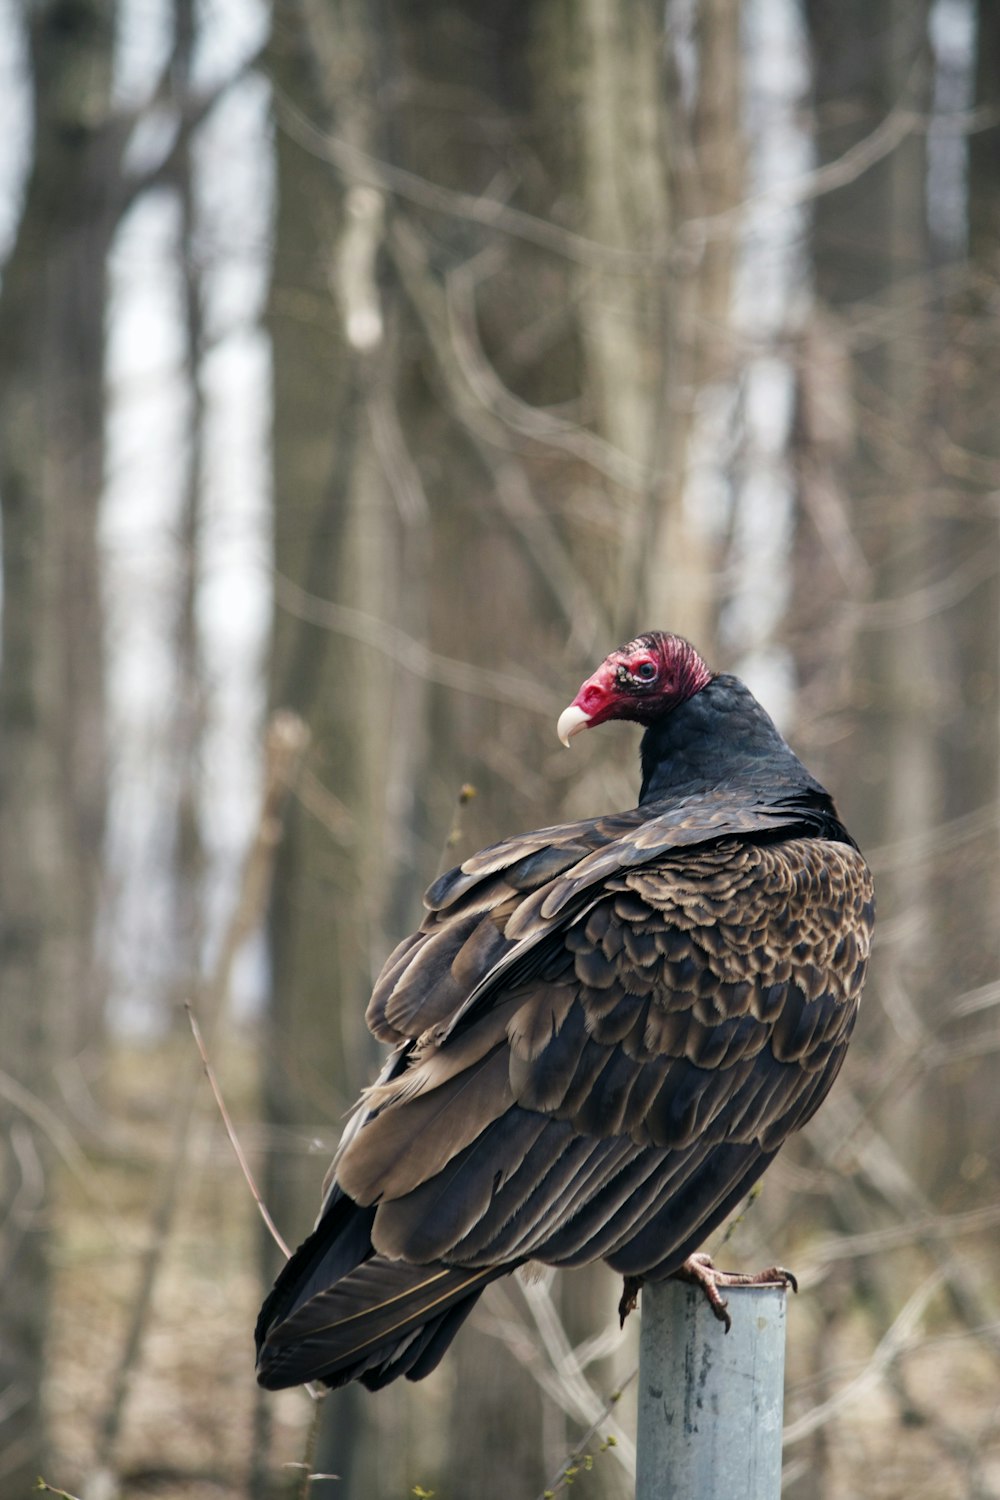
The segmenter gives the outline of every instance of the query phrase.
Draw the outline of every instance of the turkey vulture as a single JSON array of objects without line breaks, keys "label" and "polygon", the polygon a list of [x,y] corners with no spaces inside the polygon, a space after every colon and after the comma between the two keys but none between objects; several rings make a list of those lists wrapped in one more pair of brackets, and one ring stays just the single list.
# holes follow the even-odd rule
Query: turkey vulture
[{"label": "turkey vulture", "polygon": [[532,1260],[569,1267],[602,1259],[625,1278],[623,1317],[643,1279],[703,1273],[695,1252],[759,1178],[789,1134],[806,1123],[827,1093],[845,1056],[866,971],[874,911],[870,873],[827,793],[801,764],[746,686],[736,676],[711,673],[689,642],[652,631],[611,653],[558,720],[561,740],[612,718],[642,723],[641,792],[636,809],[513,836],[473,856],[430,886],[424,924],[391,953],[375,986],[366,1017],[371,1031],[395,1050],[348,1124],[332,1165],[317,1227],[287,1264],[263,1306],[257,1328],[259,1381],[272,1389],[317,1379],[333,1388],[354,1379],[375,1390],[402,1375],[419,1380],[434,1368],[487,1283]]}]

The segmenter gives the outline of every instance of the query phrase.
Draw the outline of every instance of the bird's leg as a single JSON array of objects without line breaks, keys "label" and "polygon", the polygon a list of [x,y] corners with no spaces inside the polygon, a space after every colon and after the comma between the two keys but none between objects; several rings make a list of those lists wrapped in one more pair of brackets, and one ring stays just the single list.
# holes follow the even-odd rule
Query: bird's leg
[{"label": "bird's leg", "polygon": [[715,1267],[710,1256],[704,1253],[696,1253],[689,1257],[672,1276],[701,1288],[716,1318],[724,1323],[726,1333],[732,1327],[726,1299],[721,1295],[720,1287],[778,1285],[796,1292],[799,1288],[795,1276],[784,1267],[773,1266],[755,1273],[726,1272]]},{"label": "bird's leg", "polygon": [[618,1307],[620,1322],[620,1327],[624,1327],[627,1316],[636,1309],[638,1302],[638,1295],[643,1283],[644,1277],[627,1275],[623,1279],[623,1291]]}]

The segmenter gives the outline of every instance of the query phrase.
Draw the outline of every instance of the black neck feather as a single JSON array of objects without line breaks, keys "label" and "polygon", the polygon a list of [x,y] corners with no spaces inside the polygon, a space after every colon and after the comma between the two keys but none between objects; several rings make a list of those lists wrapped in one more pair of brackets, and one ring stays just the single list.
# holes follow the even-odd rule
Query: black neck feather
[{"label": "black neck feather", "polygon": [[723,673],[648,728],[641,742],[642,784],[639,803],[730,786],[745,786],[749,794],[783,802],[787,795],[797,802],[833,808],[827,793],[799,761],[761,705],[738,678]]}]

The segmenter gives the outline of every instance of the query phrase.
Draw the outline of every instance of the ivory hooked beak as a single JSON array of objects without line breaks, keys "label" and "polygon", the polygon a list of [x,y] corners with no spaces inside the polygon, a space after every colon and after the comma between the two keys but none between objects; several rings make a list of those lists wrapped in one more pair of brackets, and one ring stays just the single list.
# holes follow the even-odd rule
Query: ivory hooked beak
[{"label": "ivory hooked beak", "polygon": [[563,710],[557,722],[557,734],[559,739],[564,746],[569,748],[570,739],[576,734],[589,725],[591,717],[575,703]]}]

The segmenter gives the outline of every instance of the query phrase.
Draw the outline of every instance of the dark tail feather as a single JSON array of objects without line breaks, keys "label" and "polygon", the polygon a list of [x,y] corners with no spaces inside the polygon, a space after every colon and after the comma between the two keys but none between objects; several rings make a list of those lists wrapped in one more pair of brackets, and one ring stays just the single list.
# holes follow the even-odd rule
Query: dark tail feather
[{"label": "dark tail feather", "polygon": [[404,1348],[400,1355],[370,1369],[360,1376],[361,1383],[371,1390],[377,1390],[404,1374],[411,1382],[422,1379],[436,1368],[458,1331],[478,1300],[481,1287],[438,1317],[430,1320]]},{"label": "dark tail feather", "polygon": [[314,1380],[336,1387],[356,1378],[375,1389],[404,1374],[417,1380],[432,1371],[485,1286],[511,1267],[462,1270],[433,1265],[420,1267],[371,1255],[333,1283],[323,1274],[330,1261],[316,1241],[321,1238],[327,1219],[293,1257],[263,1309],[258,1326],[258,1380],[265,1388],[278,1389]]},{"label": "dark tail feather", "polygon": [[372,1255],[371,1230],[376,1210],[359,1206],[335,1187],[322,1219],[313,1232],[294,1253],[280,1273],[259,1314],[255,1334],[258,1357],[271,1329],[285,1320],[318,1293],[325,1291]]}]

